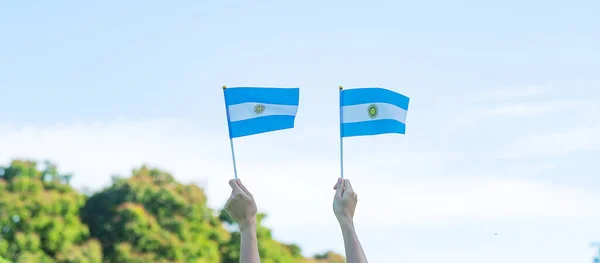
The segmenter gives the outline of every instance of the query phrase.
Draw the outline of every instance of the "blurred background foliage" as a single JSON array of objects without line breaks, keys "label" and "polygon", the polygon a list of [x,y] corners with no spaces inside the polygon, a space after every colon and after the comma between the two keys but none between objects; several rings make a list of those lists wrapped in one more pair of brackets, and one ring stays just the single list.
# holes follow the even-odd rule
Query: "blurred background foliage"
[{"label": "blurred background foliage", "polygon": [[[35,262],[46,263],[146,263],[150,262],[171,263],[239,263],[240,235],[228,214],[223,209],[216,211],[207,206],[207,198],[202,188],[192,184],[181,184],[168,172],[145,166],[135,169],[129,177],[114,177],[111,186],[88,196],[71,187],[69,183],[73,175],[60,173],[55,165],[49,162],[40,163],[26,160],[15,160],[6,166],[0,166],[0,263],[30,263]],[[273,239],[271,230],[261,224],[267,214],[259,213],[257,235],[262,263],[345,263],[344,257],[331,251],[311,257],[303,256],[301,248],[294,244],[286,244]]]}]

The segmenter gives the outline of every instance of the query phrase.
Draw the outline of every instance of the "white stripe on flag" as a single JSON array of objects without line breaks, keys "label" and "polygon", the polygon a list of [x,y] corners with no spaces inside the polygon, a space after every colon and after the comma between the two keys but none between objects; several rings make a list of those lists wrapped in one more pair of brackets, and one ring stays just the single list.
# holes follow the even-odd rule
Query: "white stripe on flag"
[{"label": "white stripe on flag", "polygon": [[[406,122],[407,111],[395,105],[386,103],[368,103],[366,104],[362,104],[347,106],[342,107],[343,115],[343,123],[351,123],[376,120],[389,119],[396,120],[402,123]],[[377,114],[373,119],[369,114],[369,108],[372,104],[377,106]]]},{"label": "white stripe on flag", "polygon": [[[298,106],[294,105],[267,104],[256,103],[252,102],[247,102],[228,106],[229,108],[230,122],[246,120],[260,117],[278,115],[295,116],[297,112]],[[255,111],[258,105],[262,106],[264,111]]]}]

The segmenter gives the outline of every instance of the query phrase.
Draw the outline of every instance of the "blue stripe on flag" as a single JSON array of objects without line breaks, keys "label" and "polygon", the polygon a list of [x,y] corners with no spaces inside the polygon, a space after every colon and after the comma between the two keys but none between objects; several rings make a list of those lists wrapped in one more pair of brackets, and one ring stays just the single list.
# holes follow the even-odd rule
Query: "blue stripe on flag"
[{"label": "blue stripe on flag", "polygon": [[408,110],[409,98],[403,95],[386,89],[380,88],[359,88],[355,89],[342,90],[342,100],[343,104],[340,106],[345,106],[361,104],[372,103],[387,103],[395,105],[405,110]]},{"label": "blue stripe on flag", "polygon": [[230,122],[230,137],[234,138],[257,134],[267,132],[286,129],[293,128],[294,124],[295,116],[283,115],[273,115],[262,117],[249,119],[240,121]]},{"label": "blue stripe on flag", "polygon": [[385,119],[377,120],[360,122],[352,123],[346,123],[342,124],[342,131],[343,137],[363,136],[370,135],[376,135],[381,134],[392,133],[405,134],[406,128],[405,124],[395,120]]},{"label": "blue stripe on flag", "polygon": [[252,102],[268,104],[293,105],[299,105],[299,88],[272,88],[250,87],[237,87],[235,88],[225,88],[226,106],[249,102]]}]

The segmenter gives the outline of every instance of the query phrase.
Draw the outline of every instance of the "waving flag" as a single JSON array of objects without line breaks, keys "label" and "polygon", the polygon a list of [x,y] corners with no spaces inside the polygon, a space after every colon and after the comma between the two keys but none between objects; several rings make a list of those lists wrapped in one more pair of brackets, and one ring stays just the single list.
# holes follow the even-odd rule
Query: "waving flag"
[{"label": "waving flag", "polygon": [[274,131],[293,128],[298,107],[299,101],[299,88],[267,88],[245,87],[237,88],[225,88],[224,92],[228,121],[230,138],[234,138]]},{"label": "waving flag", "polygon": [[406,120],[409,101],[409,98],[401,94],[382,88],[361,88],[345,90],[340,85],[340,167],[341,177],[344,178],[344,137],[363,136],[383,134],[390,133],[405,134],[406,130]]},{"label": "waving flag", "polygon": [[359,89],[340,90],[340,133],[341,137],[345,137],[374,135],[390,133],[405,134],[406,130],[406,119],[409,102],[409,98],[401,94],[386,89],[378,88],[357,88]]},{"label": "waving flag", "polygon": [[272,88],[250,87],[227,88],[223,86],[230,143],[235,180],[238,178],[233,138],[246,136],[286,129],[293,128],[299,103],[299,88]]}]

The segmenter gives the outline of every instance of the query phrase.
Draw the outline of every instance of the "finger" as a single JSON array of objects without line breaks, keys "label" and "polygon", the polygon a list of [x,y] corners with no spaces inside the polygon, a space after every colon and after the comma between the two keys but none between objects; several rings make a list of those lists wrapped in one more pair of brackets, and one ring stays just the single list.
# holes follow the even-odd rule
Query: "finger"
[{"label": "finger", "polygon": [[353,192],[354,192],[354,191],[350,182],[349,179],[345,179],[344,182],[344,186],[346,191]]},{"label": "finger", "polygon": [[335,190],[339,189],[338,188],[339,180],[342,178],[338,178],[338,180],[335,184],[333,188]]},{"label": "finger", "polygon": [[229,182],[230,185],[234,193],[235,192],[243,192],[243,191],[237,183],[237,179],[231,179]]},{"label": "finger", "polygon": [[336,196],[341,197],[342,197],[344,189],[343,185],[344,181],[341,177],[340,179],[339,177],[338,182],[336,186],[337,187],[336,192]]},{"label": "finger", "polygon": [[249,196],[253,196],[252,195],[242,183],[240,178],[239,180],[238,178],[237,183],[237,184],[243,191],[245,193]]}]

